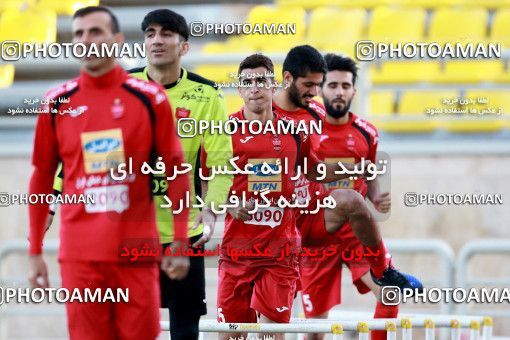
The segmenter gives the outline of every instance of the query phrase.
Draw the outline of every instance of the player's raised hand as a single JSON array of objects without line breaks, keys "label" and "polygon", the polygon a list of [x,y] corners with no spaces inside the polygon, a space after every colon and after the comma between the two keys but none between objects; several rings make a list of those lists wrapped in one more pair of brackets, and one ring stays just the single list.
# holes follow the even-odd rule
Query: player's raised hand
[{"label": "player's raised hand", "polygon": [[371,200],[376,210],[382,213],[386,213],[390,211],[391,205],[391,200],[390,193],[388,192],[385,192],[381,193],[376,196]]},{"label": "player's raised hand", "polygon": [[49,288],[49,283],[47,266],[42,256],[43,255],[34,255],[29,257],[29,273],[28,277],[30,284],[32,288]]},{"label": "player's raised hand", "polygon": [[227,213],[228,213],[235,219],[237,219],[243,221],[250,219],[251,215],[247,212],[254,208],[254,202],[251,201],[247,202],[246,207],[239,206],[234,208],[231,208],[227,209]]},{"label": "player's raised hand", "polygon": [[201,212],[197,216],[194,224],[193,229],[197,229],[201,222],[204,225],[203,230],[202,237],[196,242],[191,246],[198,247],[208,242],[212,238],[214,231],[217,216],[211,209],[207,208],[203,208]]}]

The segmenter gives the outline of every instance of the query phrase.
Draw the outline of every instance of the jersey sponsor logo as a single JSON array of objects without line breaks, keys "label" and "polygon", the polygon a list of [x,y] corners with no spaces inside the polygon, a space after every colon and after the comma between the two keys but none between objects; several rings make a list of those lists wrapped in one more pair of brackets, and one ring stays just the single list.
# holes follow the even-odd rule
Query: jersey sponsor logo
[{"label": "jersey sponsor logo", "polygon": [[89,152],[96,153],[102,153],[114,150],[115,149],[120,145],[120,141],[116,139],[110,138],[99,138],[85,144],[85,150]]},{"label": "jersey sponsor logo", "polygon": [[112,129],[108,130],[89,132],[84,132],[81,134],[82,150],[84,160],[85,171],[87,174],[100,173],[105,172],[121,163],[125,163],[125,159],[123,146],[122,129]]},{"label": "jersey sponsor logo", "polygon": [[309,185],[309,180],[304,176],[302,175],[295,181],[295,185],[296,187],[301,186]]},{"label": "jersey sponsor logo", "polygon": [[245,144],[246,143],[250,140],[254,138],[253,136],[247,136],[246,138],[242,139],[240,139],[241,143]]},{"label": "jersey sponsor logo", "polygon": [[191,110],[187,110],[186,108],[179,107],[177,108],[176,109],[176,114],[177,118],[188,118],[190,116]]},{"label": "jersey sponsor logo", "polygon": [[208,103],[210,98],[207,96],[200,94],[195,93],[191,93],[186,91],[186,92],[183,93],[180,99],[183,100],[191,100],[199,102]]},{"label": "jersey sponsor logo", "polygon": [[89,197],[94,197],[93,202],[84,206],[87,213],[99,213],[113,211],[120,213],[129,208],[129,189],[127,185],[111,185],[113,186],[108,186],[89,188],[84,191],[84,194]]},{"label": "jersey sponsor logo", "polygon": [[280,192],[282,187],[281,178],[281,173],[277,174],[263,173],[265,172],[263,167],[269,166],[269,169],[276,170],[281,163],[281,160],[277,158],[270,158],[264,159],[255,158],[251,159],[248,159],[248,163],[252,165],[251,170],[256,173],[248,175],[248,191],[252,192],[267,189],[272,192]]},{"label": "jersey sponsor logo", "polygon": [[92,187],[101,186],[107,186],[113,184],[119,184],[119,182],[124,183],[133,183],[136,178],[136,174],[132,174],[127,176],[125,180],[119,181],[121,180],[114,180],[109,173],[102,175],[92,175],[82,176],[76,179],[75,183],[75,187],[77,190],[81,190]]},{"label": "jersey sponsor logo", "polygon": [[[252,170],[253,171],[259,176],[262,177],[266,177],[275,176],[269,173],[264,173],[262,170],[263,164],[255,164],[257,165],[253,165]],[[270,164],[268,163],[267,165],[270,169],[274,171],[278,171],[278,166],[275,164]]]},{"label": "jersey sponsor logo", "polygon": [[298,186],[297,183],[294,189],[294,193],[298,204],[306,204],[311,201],[310,200],[309,186],[309,182],[306,182],[308,183]]},{"label": "jersey sponsor logo", "polygon": [[295,182],[294,195],[295,193],[296,201],[300,204],[308,204],[309,201],[310,203],[310,196],[309,187],[310,183],[308,179],[303,175],[301,175]]},{"label": "jersey sponsor logo", "polygon": [[250,192],[266,190],[277,192],[281,191],[281,183],[277,182],[250,182],[248,183]]},{"label": "jersey sponsor logo", "polygon": [[[347,178],[340,180],[336,181],[325,184],[327,189],[331,190],[336,189],[352,189],[354,186],[354,180],[351,180]],[[354,165],[355,161],[354,157],[351,157],[347,158],[325,158],[324,162],[327,163],[331,164],[335,164],[339,162],[341,162],[344,164]]]}]

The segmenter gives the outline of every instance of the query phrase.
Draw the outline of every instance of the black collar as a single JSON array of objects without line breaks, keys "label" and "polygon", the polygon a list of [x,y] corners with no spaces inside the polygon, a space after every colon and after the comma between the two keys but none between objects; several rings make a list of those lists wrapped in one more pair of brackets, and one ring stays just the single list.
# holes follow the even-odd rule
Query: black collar
[{"label": "black collar", "polygon": [[[179,78],[174,82],[169,84],[167,84],[161,85],[166,89],[170,89],[176,86],[181,80],[183,76],[184,71],[182,67]],[[147,71],[147,76],[148,80],[153,81],[154,81],[149,75]]]}]

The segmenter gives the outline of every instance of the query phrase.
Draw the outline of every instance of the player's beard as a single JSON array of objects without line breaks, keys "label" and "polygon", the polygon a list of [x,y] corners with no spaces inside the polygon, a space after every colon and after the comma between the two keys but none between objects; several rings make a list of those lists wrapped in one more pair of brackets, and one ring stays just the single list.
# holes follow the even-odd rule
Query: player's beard
[{"label": "player's beard", "polygon": [[292,82],[289,87],[289,88],[288,92],[290,101],[296,106],[302,108],[307,108],[308,106],[308,104],[303,104],[302,102],[302,98],[299,93],[298,89],[294,82]]},{"label": "player's beard", "polygon": [[349,112],[352,101],[352,98],[351,100],[346,102],[346,104],[343,108],[337,109],[334,108],[330,101],[323,98],[324,100],[324,105],[326,109],[327,114],[333,117],[334,118],[341,118],[343,117]]}]

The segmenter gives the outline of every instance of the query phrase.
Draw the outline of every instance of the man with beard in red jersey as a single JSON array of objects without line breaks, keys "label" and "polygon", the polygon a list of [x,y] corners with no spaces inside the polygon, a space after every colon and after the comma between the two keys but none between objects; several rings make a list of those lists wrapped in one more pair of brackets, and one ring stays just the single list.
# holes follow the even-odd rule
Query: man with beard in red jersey
[{"label": "man with beard in red jersey", "polygon": [[[296,166],[304,167],[307,162],[307,178],[315,180],[319,177],[318,164],[326,166],[323,182],[330,182],[349,176],[345,174],[333,174],[340,166],[331,164],[327,166],[318,160],[312,151],[310,139],[303,133],[287,134],[240,132],[240,128],[232,137],[234,156],[239,158],[235,161],[238,168],[245,169],[249,163],[253,170],[252,174],[235,174],[230,194],[231,198],[235,196],[239,201],[245,199],[249,204],[228,209],[218,271],[219,275],[217,313],[219,322],[257,322],[257,312],[261,322],[267,323],[274,322],[285,323],[289,321],[299,273],[297,254],[300,252],[300,236],[296,228],[294,211],[277,203],[283,198],[291,202],[295,183],[289,178],[295,175],[294,170]],[[245,103],[242,110],[231,115],[231,119],[239,125],[243,122],[260,123],[259,125],[288,126],[294,122],[272,111],[272,99],[275,88],[273,74],[273,65],[270,59],[260,54],[255,54],[246,58],[239,66],[239,70],[241,86],[239,92]],[[263,163],[272,165],[283,164],[287,160],[291,171],[269,176],[260,170]],[[264,202],[258,192],[262,187],[270,188],[265,194],[270,203],[251,212],[255,204],[260,205]],[[246,334],[222,334],[223,339],[246,337]],[[283,249],[288,255],[280,256]],[[282,339],[282,335],[274,336],[278,339]]]},{"label": "man with beard in red jersey", "polygon": [[[296,227],[294,212],[275,203],[282,197],[289,200],[294,190],[293,172],[269,175],[257,170],[252,174],[235,175],[230,195],[255,201],[254,205],[260,201],[256,191],[265,186],[272,188],[265,196],[271,203],[260,211],[244,206],[228,209],[219,267],[218,308],[218,322],[257,322],[257,311],[262,322],[288,322],[295,292],[298,273],[296,254],[299,250],[300,240]],[[287,159],[293,170],[294,165],[302,166],[304,157],[308,158],[307,179],[317,181],[319,164],[326,166],[325,178],[320,182],[331,182],[348,176],[333,174],[339,165],[319,163],[311,147],[311,139],[303,135],[249,133],[233,133],[232,138],[237,168],[244,169],[250,163],[253,169],[261,169],[263,162],[275,166]],[[272,107],[274,88],[270,87],[274,83],[272,63],[268,58],[260,55],[252,55],[244,60],[239,67],[241,86],[239,90],[246,107],[230,116],[233,120],[278,124],[282,121],[291,123]],[[349,211],[349,220],[370,237],[378,239],[369,220],[371,216],[366,207],[359,207],[357,202],[348,202],[357,206],[348,205],[336,197],[339,193],[333,192],[333,198],[345,206],[332,208],[330,212],[338,217]],[[384,285],[398,285],[403,288],[408,287],[417,280],[388,267],[385,254],[375,258],[370,264],[373,270],[383,267],[382,273],[378,278],[378,283]],[[324,223],[316,225],[310,233],[320,234],[333,243],[338,241],[329,235]],[[327,225],[334,233],[341,225],[331,224]],[[315,198],[312,204],[316,204],[328,195]],[[280,256],[284,248],[289,249],[287,256]],[[233,250],[243,254],[236,257]]]},{"label": "man with beard in red jersey", "polygon": [[[391,256],[388,254],[377,225],[362,195],[355,190],[347,189],[326,190],[322,185],[312,182],[302,176],[296,182],[295,192],[297,199],[303,202],[309,201],[312,208],[316,204],[316,200],[328,195],[332,196],[336,202],[336,209],[321,209],[318,214],[302,214],[297,209],[296,214],[297,226],[301,233],[304,246],[315,247],[342,243],[343,226],[348,223],[354,235],[365,248],[378,255],[366,257],[367,263],[371,270],[372,280],[378,285],[389,285],[420,290],[422,286],[421,282],[413,276],[402,273],[394,269],[391,263]],[[325,60],[317,50],[307,44],[291,49],[285,59],[283,66],[283,89],[274,97],[273,106],[276,113],[280,113],[293,120],[303,120],[307,122],[313,120],[324,123],[326,118],[326,111],[322,105],[312,98],[319,94],[319,90],[323,83],[327,68]],[[321,135],[311,135],[311,139],[314,150],[318,149],[321,139]],[[305,311],[311,312],[313,308],[308,296],[304,296],[303,301]],[[333,271],[337,268],[328,268]],[[306,262],[301,265],[306,266]]]},{"label": "man with beard in red jersey", "polygon": [[[356,93],[355,84],[357,76],[357,67],[354,61],[350,58],[332,54],[327,54],[325,58],[328,70],[320,91],[326,110],[326,115],[319,144],[315,150],[320,159],[326,162],[335,162],[340,159],[344,162],[355,164],[363,159],[367,159],[375,163],[379,135],[375,127],[348,110]],[[327,318],[329,310],[334,306],[341,303],[341,283],[342,265],[345,264],[351,272],[352,281],[360,293],[364,294],[372,291],[377,299],[374,318],[396,318],[398,314],[398,305],[385,305],[381,303],[380,298],[381,288],[373,282],[370,273],[370,266],[363,257],[364,251],[363,246],[353,232],[351,227],[346,223],[339,232],[340,243],[337,247],[337,255],[326,258],[320,261],[309,261],[301,266],[302,299],[304,307],[305,317],[310,318]],[[354,189],[372,202],[376,210],[382,213],[387,213],[390,208],[390,198],[389,193],[380,191],[377,178],[369,181],[364,178],[353,180],[348,179],[326,184],[326,190],[345,189]],[[386,331],[371,331],[371,338],[375,340],[386,340]],[[309,334],[308,339],[319,340],[324,338],[324,334]],[[356,255],[356,260],[349,259],[353,254],[361,254],[361,256]],[[316,250],[321,251],[321,247]]]}]

